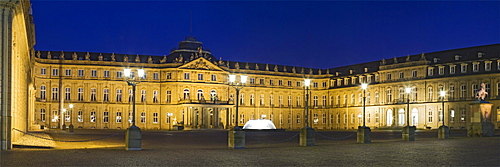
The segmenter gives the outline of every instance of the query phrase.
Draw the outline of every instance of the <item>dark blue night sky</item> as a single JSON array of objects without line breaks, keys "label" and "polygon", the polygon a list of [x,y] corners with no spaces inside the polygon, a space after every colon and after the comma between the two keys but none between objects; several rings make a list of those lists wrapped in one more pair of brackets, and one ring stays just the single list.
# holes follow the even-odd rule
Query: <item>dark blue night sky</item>
[{"label": "dark blue night sky", "polygon": [[225,60],[320,68],[329,68],[374,61],[402,56],[496,43],[500,43],[500,1],[463,2],[459,1],[435,2],[404,2],[370,1],[353,2],[337,1],[317,1],[313,2],[297,1],[208,1],[43,1],[33,0],[32,5],[36,31],[36,50],[100,52],[109,53],[156,55],[161,56],[166,55],[186,37],[190,35],[190,16],[192,12],[192,35],[197,37],[217,58],[221,57]]}]

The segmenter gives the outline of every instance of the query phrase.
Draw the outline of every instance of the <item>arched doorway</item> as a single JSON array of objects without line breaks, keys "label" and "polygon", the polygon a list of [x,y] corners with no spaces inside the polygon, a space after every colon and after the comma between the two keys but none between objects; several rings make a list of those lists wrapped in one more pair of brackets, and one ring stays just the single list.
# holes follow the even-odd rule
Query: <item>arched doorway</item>
[{"label": "arched doorway", "polygon": [[405,124],[405,111],[404,109],[400,109],[398,112],[398,126],[404,126]]},{"label": "arched doorway", "polygon": [[418,126],[418,109],[414,108],[412,110],[412,116],[411,114],[412,118],[411,116],[412,120],[412,125],[414,126]]},{"label": "arched doorway", "polygon": [[387,125],[385,126],[392,126],[393,122],[393,113],[392,109],[388,109],[386,115],[387,116],[386,123]]}]

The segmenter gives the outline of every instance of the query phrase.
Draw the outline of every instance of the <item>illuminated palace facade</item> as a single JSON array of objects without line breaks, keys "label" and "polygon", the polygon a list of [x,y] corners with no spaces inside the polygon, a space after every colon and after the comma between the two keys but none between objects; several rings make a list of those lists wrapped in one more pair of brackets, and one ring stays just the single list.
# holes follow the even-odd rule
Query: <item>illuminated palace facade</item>
[{"label": "illuminated palace facade", "polygon": [[[159,129],[163,130],[190,129],[226,129],[235,126],[235,103],[239,103],[238,125],[243,126],[246,121],[253,119],[271,119],[278,129],[299,129],[305,126],[305,94],[304,79],[311,79],[309,107],[309,125],[316,129],[355,129],[362,124],[363,97],[366,97],[366,125],[373,129],[402,127],[406,125],[406,114],[409,105],[410,123],[420,129],[429,128],[435,129],[444,123],[453,128],[465,128],[470,121],[469,104],[476,101],[475,94],[483,82],[488,93],[486,100],[493,104],[492,122],[498,127],[500,119],[500,44],[488,45],[392,58],[379,61],[327,69],[318,69],[280,65],[229,61],[216,58],[194,38],[188,37],[166,56],[133,55],[102,53],[47,51],[36,51],[34,58],[35,107],[30,113],[29,123],[31,131],[41,127],[60,128],[62,124],[66,125],[73,124],[76,129],[125,129],[131,126],[132,96],[132,87],[125,82],[123,72],[125,68],[144,69],[146,74],[137,85],[136,98],[136,125],[143,129]],[[236,91],[228,82],[229,74],[235,74],[238,80],[242,74],[247,76],[248,80],[240,93],[239,102],[235,99]],[[364,95],[361,87],[362,83],[369,84]],[[446,91],[446,96],[440,96],[439,91]],[[404,88],[411,88],[411,93],[406,93]],[[444,100],[444,121],[442,112]],[[69,103],[75,107],[69,109]]]}]

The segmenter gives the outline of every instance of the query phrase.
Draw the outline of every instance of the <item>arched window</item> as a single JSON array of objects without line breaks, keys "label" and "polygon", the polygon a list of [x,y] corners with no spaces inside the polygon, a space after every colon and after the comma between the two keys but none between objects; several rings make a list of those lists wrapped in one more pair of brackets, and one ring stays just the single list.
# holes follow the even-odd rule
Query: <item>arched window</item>
[{"label": "arched window", "polygon": [[185,100],[189,100],[190,98],[190,90],[186,88],[183,90],[183,99]]},{"label": "arched window", "polygon": [[211,101],[215,101],[219,99],[218,98],[217,95],[216,90],[211,90],[210,93],[210,99]]},{"label": "arched window", "polygon": [[204,90],[198,89],[197,94],[197,99],[200,100],[204,100],[203,91]]},{"label": "arched window", "polygon": [[41,100],[45,100],[46,98],[46,86],[42,85],[40,88],[40,98]]}]

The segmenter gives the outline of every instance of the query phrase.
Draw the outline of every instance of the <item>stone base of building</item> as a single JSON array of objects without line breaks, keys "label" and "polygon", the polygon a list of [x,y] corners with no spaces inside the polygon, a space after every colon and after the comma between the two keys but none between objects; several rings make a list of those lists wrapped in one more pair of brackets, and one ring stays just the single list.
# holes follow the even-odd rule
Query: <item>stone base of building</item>
[{"label": "stone base of building", "polygon": [[300,140],[299,142],[300,146],[314,146],[315,144],[315,130],[313,128],[309,127],[305,127],[300,130]]},{"label": "stone base of building", "polygon": [[403,127],[402,135],[402,139],[406,141],[414,141],[415,139],[415,133],[416,127],[414,126],[407,126]]},{"label": "stone base of building", "polygon": [[245,131],[240,130],[236,130],[232,129],[228,131],[228,148],[235,149],[244,149],[245,147]]},{"label": "stone base of building", "polygon": [[493,123],[489,122],[473,122],[469,124],[467,128],[467,136],[470,137],[490,137],[494,136],[495,127]]},{"label": "stone base of building", "polygon": [[369,127],[363,126],[359,126],[357,132],[357,143],[371,143],[371,129]]}]

